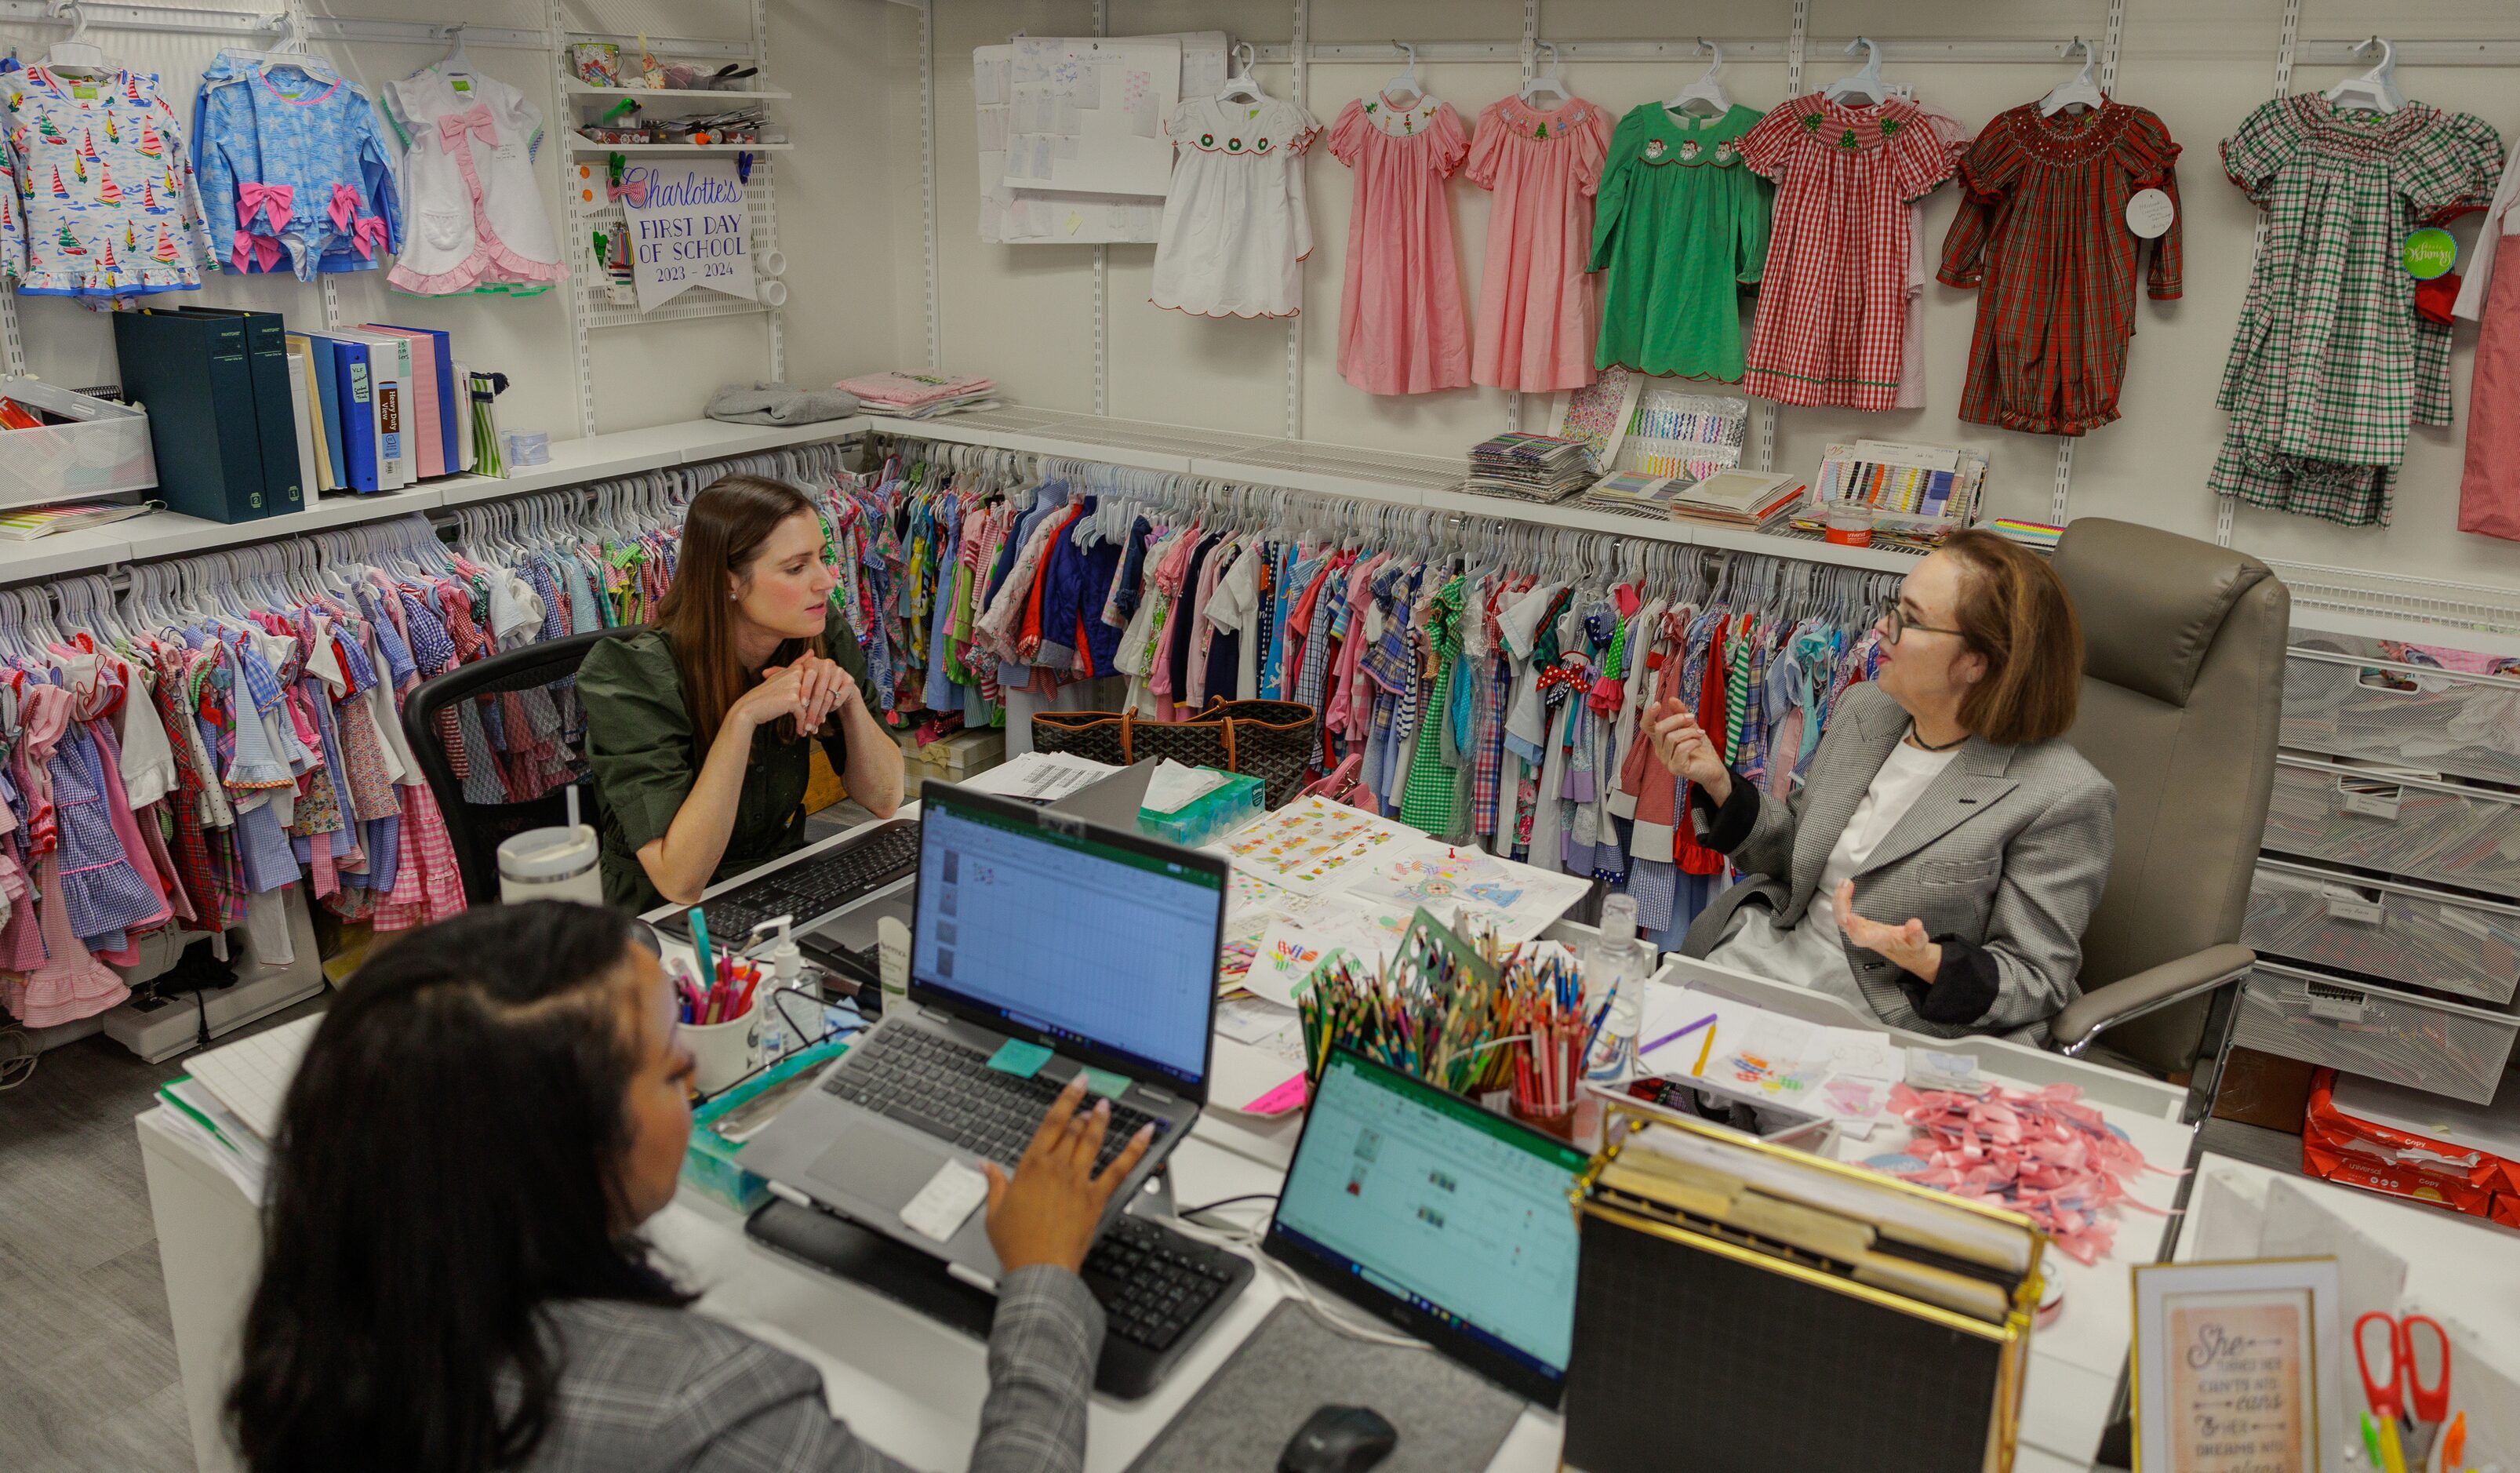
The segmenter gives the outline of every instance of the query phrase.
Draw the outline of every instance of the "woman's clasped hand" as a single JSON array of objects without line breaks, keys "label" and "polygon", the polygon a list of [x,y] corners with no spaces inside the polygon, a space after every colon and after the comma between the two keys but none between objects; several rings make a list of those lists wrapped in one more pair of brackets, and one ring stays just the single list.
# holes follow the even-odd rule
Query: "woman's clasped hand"
[{"label": "woman's clasped hand", "polygon": [[853,679],[836,661],[807,649],[791,664],[765,668],[762,681],[738,700],[731,713],[755,730],[786,718],[793,718],[799,735],[812,736],[837,729],[837,720],[851,701],[864,699]]}]

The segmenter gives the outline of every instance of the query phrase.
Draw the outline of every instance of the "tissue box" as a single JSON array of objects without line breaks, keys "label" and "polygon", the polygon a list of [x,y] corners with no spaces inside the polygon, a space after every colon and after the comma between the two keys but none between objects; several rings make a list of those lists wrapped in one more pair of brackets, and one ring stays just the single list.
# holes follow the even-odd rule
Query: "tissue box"
[{"label": "tissue box", "polygon": [[714,1124],[767,1091],[807,1072],[816,1070],[847,1050],[848,1038],[818,1043],[792,1053],[772,1068],[746,1078],[696,1111],[681,1176],[686,1184],[738,1213],[750,1214],[769,1199],[766,1180],[741,1167],[742,1142],[727,1139],[714,1131]]},{"label": "tissue box", "polygon": [[1223,783],[1168,814],[1142,807],[1139,816],[1139,828],[1146,834],[1189,847],[1198,847],[1258,818],[1265,806],[1263,780],[1256,776],[1225,774]]}]

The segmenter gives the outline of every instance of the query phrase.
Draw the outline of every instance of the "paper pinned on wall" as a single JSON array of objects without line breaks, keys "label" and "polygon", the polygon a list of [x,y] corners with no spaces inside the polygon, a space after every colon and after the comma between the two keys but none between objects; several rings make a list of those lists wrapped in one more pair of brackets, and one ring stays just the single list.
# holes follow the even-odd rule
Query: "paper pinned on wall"
[{"label": "paper pinned on wall", "polygon": [[1069,98],[1079,109],[1098,110],[1102,107],[1102,95],[1105,77],[1112,68],[1108,64],[1096,64],[1086,67],[1081,77],[1070,89]]},{"label": "paper pinned on wall", "polygon": [[[1175,38],[1085,38],[1016,37],[1010,78],[1019,100],[1011,133],[1063,136],[1072,117],[1082,144],[1077,158],[1055,161],[1046,177],[1062,191],[1159,198],[1169,191],[1173,152],[1169,143],[1133,127],[1132,121],[1098,108],[1089,114],[1067,97],[1089,67],[1113,63],[1148,74],[1158,116],[1169,112],[1179,99],[1182,44]],[[1023,104],[1027,93],[1033,95],[1029,112]]]},{"label": "paper pinned on wall", "polygon": [[1079,140],[1075,138],[1058,138],[1052,141],[1053,163],[1072,159],[1078,156]]},{"label": "paper pinned on wall", "polygon": [[1011,46],[977,48],[974,53],[974,102],[981,107],[1003,106],[1007,102],[1008,78],[1012,50]]},{"label": "paper pinned on wall", "polygon": [[1082,134],[1084,123],[1082,110],[1072,95],[1057,98],[1054,125],[1045,130],[1065,138],[1077,138]]},{"label": "paper pinned on wall", "polygon": [[[1136,146],[1157,150],[1170,165],[1171,143],[1160,127],[1167,112],[1150,101],[1132,110],[1122,97],[1128,71],[1137,70],[1151,92],[1155,74],[1119,59],[1082,57],[1074,67],[1060,66],[1043,79],[1058,78],[1055,96],[1072,100],[1080,112],[1077,157],[1066,157],[1054,147],[1046,158],[1017,155],[1012,143],[1029,132],[1042,132],[1058,123],[1056,100],[1046,126],[1035,104],[1027,130],[1014,115],[1013,45],[974,48],[974,107],[983,119],[982,142],[1000,145],[977,150],[978,175],[983,185],[977,225],[981,241],[992,244],[1152,244],[1158,237],[1164,201],[1161,194],[1128,197],[1057,188],[1061,170],[1076,168],[1088,151],[1083,141],[1099,130],[1123,132]],[[1120,39],[1174,42],[1179,47],[1178,97],[1212,96],[1222,88],[1228,69],[1228,37],[1220,30]],[[1029,169],[1047,163],[1049,184]]]}]

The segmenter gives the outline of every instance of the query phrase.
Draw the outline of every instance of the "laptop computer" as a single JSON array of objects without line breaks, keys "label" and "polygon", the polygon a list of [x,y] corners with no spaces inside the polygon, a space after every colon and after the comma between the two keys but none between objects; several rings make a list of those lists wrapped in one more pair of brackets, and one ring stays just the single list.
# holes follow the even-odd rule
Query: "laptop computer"
[{"label": "laptop computer", "polygon": [[[1052,1099],[1083,1068],[1098,1072],[1113,1096],[1105,1161],[1147,1121],[1157,1128],[1147,1156],[1110,1201],[1116,1213],[1193,1125],[1208,1094],[1217,951],[1221,943],[1229,867],[1224,859],[1009,799],[933,781],[923,787],[907,1007],[896,1007],[745,1146],[744,1166],[868,1227],[994,1283],[1000,1272],[977,1210],[942,1244],[907,1226],[900,1213],[949,1162],[1015,1164]],[[1010,1045],[1039,1045],[1053,1055],[1027,1074],[991,1066]]]},{"label": "laptop computer", "polygon": [[1527,1400],[1554,1407],[1562,1393],[1573,1334],[1579,1236],[1570,1197],[1589,1163],[1588,1153],[1421,1081],[1340,1049],[1325,1063],[1263,1248],[1291,1269],[1406,1330],[1461,1363]]}]

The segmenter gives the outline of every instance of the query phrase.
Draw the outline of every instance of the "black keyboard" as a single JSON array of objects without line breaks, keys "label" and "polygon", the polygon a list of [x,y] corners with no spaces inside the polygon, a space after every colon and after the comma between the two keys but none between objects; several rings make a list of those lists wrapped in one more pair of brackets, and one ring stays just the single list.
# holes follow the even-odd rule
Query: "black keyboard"
[{"label": "black keyboard", "polygon": [[[987,1067],[988,1054],[940,1036],[905,1027],[878,1030],[853,1047],[822,1087],[828,1093],[911,1126],[977,1156],[1011,1168],[1018,1160],[1063,1084],[1039,1075],[1026,1079]],[[1169,1124],[1115,1100],[1096,1170],[1107,1165],[1141,1126],[1152,1123],[1159,1135]]]},{"label": "black keyboard", "polygon": [[1251,1264],[1237,1254],[1195,1240],[1157,1223],[1123,1213],[1106,1228],[1087,1257],[1080,1275],[1105,1310],[1109,1336],[1133,1342],[1161,1357],[1179,1341],[1251,1276]]},{"label": "black keyboard", "polygon": [[[784,915],[793,915],[796,931],[916,870],[920,848],[920,826],[914,820],[895,820],[883,824],[853,842],[815,854],[701,903],[713,945],[722,949],[740,946],[755,924]],[[661,928],[689,941],[687,910],[658,921]]]}]

